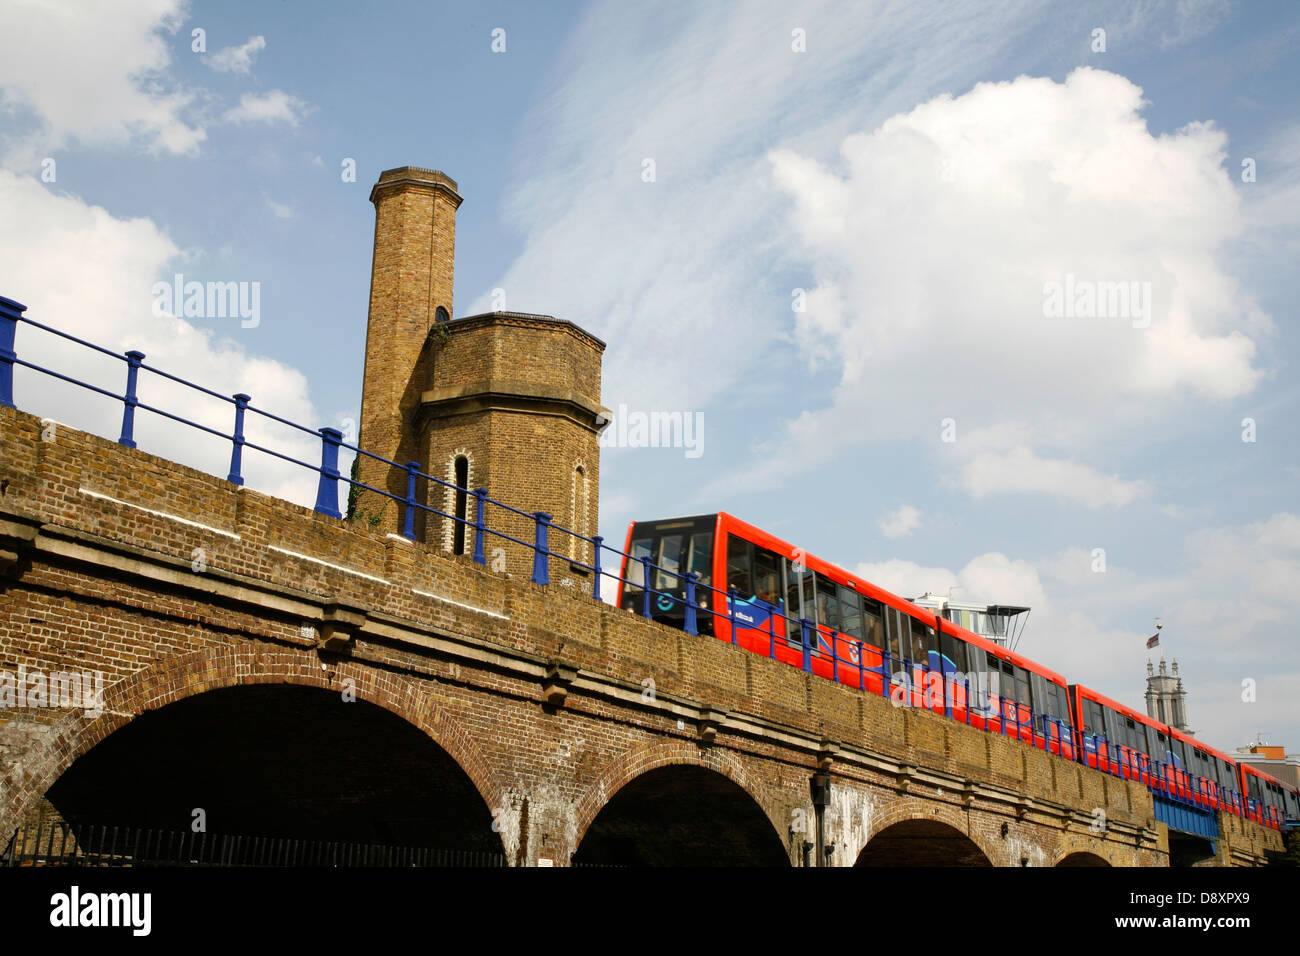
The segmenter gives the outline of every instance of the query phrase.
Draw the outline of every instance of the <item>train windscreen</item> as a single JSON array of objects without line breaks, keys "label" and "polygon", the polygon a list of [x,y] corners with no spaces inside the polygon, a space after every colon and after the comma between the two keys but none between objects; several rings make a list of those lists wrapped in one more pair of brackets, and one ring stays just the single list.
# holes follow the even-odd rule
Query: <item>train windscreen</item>
[{"label": "train windscreen", "polygon": [[[657,620],[681,628],[685,613],[685,573],[694,572],[698,577],[696,605],[708,604],[710,593],[706,587],[712,585],[712,561],[716,515],[710,515],[653,522],[638,523],[634,525],[622,593],[621,607],[640,613],[643,609],[644,561],[651,564],[651,616]],[[710,615],[701,611],[698,622],[701,633],[712,623]]]}]

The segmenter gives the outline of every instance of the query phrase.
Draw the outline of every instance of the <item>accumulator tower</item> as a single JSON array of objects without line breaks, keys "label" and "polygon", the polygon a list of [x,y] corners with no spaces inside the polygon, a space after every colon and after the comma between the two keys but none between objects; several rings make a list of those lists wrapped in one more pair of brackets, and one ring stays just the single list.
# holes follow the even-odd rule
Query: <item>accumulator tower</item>
[{"label": "accumulator tower", "polygon": [[[485,487],[492,498],[525,512],[546,511],[557,524],[591,537],[598,528],[599,429],[610,413],[600,405],[601,363],[604,343],[569,321],[548,316],[502,311],[455,318],[452,303],[456,211],[462,201],[455,182],[440,171],[404,166],[383,172],[371,193],[376,217],[359,446],[398,463],[419,462],[421,471],[470,490]],[[473,554],[473,531],[453,520],[420,511],[415,524],[416,539],[452,554]],[[429,481],[420,481],[416,499],[447,514],[474,520],[475,498]],[[527,574],[532,568],[533,551],[489,534],[485,551],[489,563],[514,575]],[[362,456],[358,480],[402,498],[406,495],[407,472]],[[401,505],[370,492],[362,492],[355,504],[358,514],[379,515],[380,530],[399,532]],[[569,561],[592,562],[591,550],[556,532],[551,539],[553,578],[570,574]],[[533,541],[533,521],[499,508],[488,508],[488,526],[524,541]]]}]

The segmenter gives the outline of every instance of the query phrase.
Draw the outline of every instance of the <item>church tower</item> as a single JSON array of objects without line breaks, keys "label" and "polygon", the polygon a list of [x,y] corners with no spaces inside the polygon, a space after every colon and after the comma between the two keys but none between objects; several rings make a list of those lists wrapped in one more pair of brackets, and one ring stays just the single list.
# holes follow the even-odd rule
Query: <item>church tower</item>
[{"label": "church tower", "polygon": [[1186,708],[1186,694],[1178,673],[1178,665],[1175,660],[1172,664],[1172,674],[1166,673],[1166,661],[1162,658],[1159,663],[1159,674],[1154,673],[1151,661],[1147,661],[1147,673],[1146,708],[1149,716],[1189,735],[1193,733],[1188,724]]}]

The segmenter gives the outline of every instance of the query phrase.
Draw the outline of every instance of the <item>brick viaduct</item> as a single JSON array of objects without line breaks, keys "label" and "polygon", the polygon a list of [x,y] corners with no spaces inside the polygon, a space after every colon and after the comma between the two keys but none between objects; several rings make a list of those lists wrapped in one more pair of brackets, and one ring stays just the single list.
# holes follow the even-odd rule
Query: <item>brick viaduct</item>
[{"label": "brick viaduct", "polygon": [[[544,587],[357,523],[334,519],[139,451],[0,407],[0,669],[103,672],[104,711],[33,706],[0,709],[0,834],[40,811],[91,822],[186,827],[195,808],[204,808],[209,829],[366,838],[504,852],[511,865],[582,862],[819,864],[841,865],[921,862],[1045,866],[1063,863],[1167,866],[1171,843],[1145,788],[924,711],[910,710],[707,638],[687,635],[598,602],[563,581]],[[1276,832],[1220,814],[1221,837],[1209,864],[1257,865],[1282,845]],[[810,781],[819,770],[829,773],[829,802],[821,814],[827,852],[806,851],[819,830]]]}]

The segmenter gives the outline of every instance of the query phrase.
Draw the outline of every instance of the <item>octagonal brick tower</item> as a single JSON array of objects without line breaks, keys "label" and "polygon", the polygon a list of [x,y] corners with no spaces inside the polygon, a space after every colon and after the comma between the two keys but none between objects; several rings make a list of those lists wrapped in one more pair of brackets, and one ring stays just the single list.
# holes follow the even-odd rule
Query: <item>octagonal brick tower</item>
[{"label": "octagonal brick tower", "polygon": [[[397,462],[419,461],[423,472],[471,489],[486,488],[489,496],[524,512],[548,512],[557,524],[590,536],[598,529],[599,429],[610,413],[600,405],[602,342],[571,322],[549,316],[504,311],[456,318],[452,310],[455,214],[461,200],[456,183],[440,171],[406,167],[382,172],[370,196],[377,212],[359,446]],[[456,521],[422,512],[414,525],[417,539],[448,553],[473,554],[473,529],[458,534]],[[532,550],[489,535],[484,552],[488,565],[518,577],[532,573]],[[475,519],[475,498],[423,480],[417,488],[417,499],[448,514]],[[592,563],[591,550],[553,531],[551,579],[578,581],[570,560]],[[362,493],[355,505],[365,518],[379,514],[379,529],[400,532],[402,508],[371,493]],[[363,458],[359,480],[404,497],[406,473]],[[524,541],[533,541],[534,522],[503,509],[488,507],[488,525]]]}]

